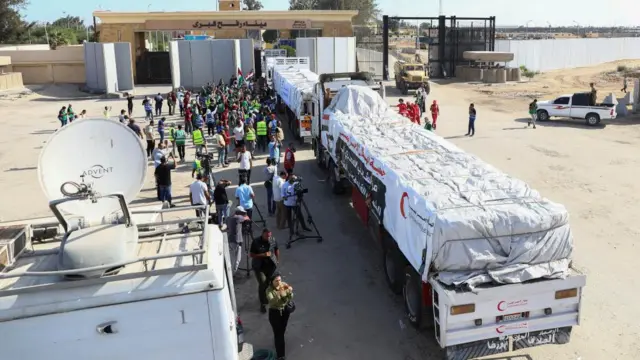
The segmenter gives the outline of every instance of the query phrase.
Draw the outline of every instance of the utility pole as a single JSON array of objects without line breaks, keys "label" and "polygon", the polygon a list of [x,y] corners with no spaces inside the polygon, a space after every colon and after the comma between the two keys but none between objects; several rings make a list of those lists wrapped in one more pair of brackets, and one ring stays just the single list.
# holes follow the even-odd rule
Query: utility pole
[{"label": "utility pole", "polygon": [[443,5],[442,0],[439,0],[439,16],[443,16],[444,15],[443,10]]}]

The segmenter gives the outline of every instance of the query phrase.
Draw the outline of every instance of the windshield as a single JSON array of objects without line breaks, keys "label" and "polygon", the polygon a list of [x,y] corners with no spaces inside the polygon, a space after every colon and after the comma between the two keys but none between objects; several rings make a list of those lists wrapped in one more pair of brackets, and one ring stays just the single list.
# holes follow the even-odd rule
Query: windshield
[{"label": "windshield", "polygon": [[424,70],[423,66],[417,65],[408,65],[410,66],[405,66],[405,71],[424,71]]}]

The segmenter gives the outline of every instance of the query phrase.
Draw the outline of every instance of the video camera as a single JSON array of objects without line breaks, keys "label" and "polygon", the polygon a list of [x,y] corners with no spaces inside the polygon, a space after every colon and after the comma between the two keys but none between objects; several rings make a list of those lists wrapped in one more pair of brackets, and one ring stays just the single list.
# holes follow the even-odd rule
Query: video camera
[{"label": "video camera", "polygon": [[300,199],[301,199],[303,195],[309,192],[309,189],[303,187],[303,178],[299,176],[298,176],[295,181],[293,185],[295,194],[299,200]]}]

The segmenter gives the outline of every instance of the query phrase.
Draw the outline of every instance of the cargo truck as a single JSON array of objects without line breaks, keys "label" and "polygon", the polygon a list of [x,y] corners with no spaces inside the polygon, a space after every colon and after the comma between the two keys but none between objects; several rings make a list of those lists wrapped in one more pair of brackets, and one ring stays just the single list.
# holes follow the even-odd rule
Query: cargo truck
[{"label": "cargo truck", "polygon": [[323,111],[320,121],[314,125],[314,149],[318,165],[328,171],[329,184],[335,194],[350,193],[354,210],[382,250],[382,260],[386,281],[391,291],[402,296],[408,321],[417,328],[427,328],[443,351],[443,359],[462,360],[547,344],[566,344],[575,325],[579,326],[585,276],[571,266],[573,244],[566,208],[545,199],[523,182],[512,178],[399,115],[388,107],[378,93],[365,86],[348,85],[334,90],[332,74],[319,76],[320,94],[331,93],[332,101],[319,100],[318,105]]}]

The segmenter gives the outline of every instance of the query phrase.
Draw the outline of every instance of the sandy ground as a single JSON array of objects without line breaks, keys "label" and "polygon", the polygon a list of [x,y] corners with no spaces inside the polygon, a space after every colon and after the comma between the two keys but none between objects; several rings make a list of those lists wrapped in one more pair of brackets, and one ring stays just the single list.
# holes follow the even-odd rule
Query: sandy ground
[{"label": "sandy ground", "polygon": [[[625,75],[629,76],[627,91],[632,92],[634,78],[640,77],[640,60],[622,60],[594,66],[565,70],[558,70],[541,73],[530,79],[523,77],[521,82],[508,82],[504,84],[466,83],[451,82],[450,86],[454,88],[467,91],[472,90],[487,97],[478,96],[480,105],[495,107],[506,112],[516,104],[522,109],[527,109],[528,103],[534,99],[543,100],[552,100],[564,94],[571,94],[577,92],[585,92],[590,90],[589,84],[593,81],[598,92],[599,102],[612,92],[617,98],[621,98],[625,95],[621,90],[623,86],[623,79]],[[622,72],[617,71],[619,66],[623,66],[628,69]]]},{"label": "sandy ground", "polygon": [[[517,101],[505,99],[506,107],[489,103],[492,97],[463,88],[468,85],[434,85],[430,99],[439,99],[441,110],[437,133],[502,170],[529,183],[547,197],[568,206],[575,235],[575,266],[588,275],[581,326],[575,328],[571,342],[563,346],[546,346],[497,358],[514,360],[579,359],[640,359],[640,308],[635,306],[639,250],[635,243],[640,234],[636,214],[640,213],[640,185],[636,180],[640,156],[635,150],[640,143],[640,125],[632,121],[614,121],[597,128],[586,127],[581,122],[555,121],[540,124],[536,130],[526,128],[526,109]],[[313,162],[311,150],[299,149],[298,169],[310,191],[307,202],[324,239],[322,245],[310,240],[297,243],[281,253],[285,278],[295,289],[298,309],[291,319],[287,335],[288,360],[358,359],[395,360],[439,359],[441,354],[431,332],[415,332],[405,323],[401,301],[386,288],[381,266],[381,253],[374,245],[345,198],[332,197],[323,176]],[[50,215],[38,183],[36,167],[40,148],[57,127],[56,113],[61,106],[71,101],[33,95],[14,100],[0,99],[3,112],[0,140],[0,182],[4,187],[0,217],[4,220]],[[238,305],[245,325],[248,348],[272,348],[271,330],[265,315],[259,314],[255,280],[249,279],[237,281]],[[188,203],[188,185],[191,181],[189,165],[183,165],[175,172],[173,192],[178,203]],[[72,100],[76,109],[97,113],[106,105],[112,105],[115,111],[125,106],[125,100],[94,100]],[[465,138],[468,102],[478,103],[477,134],[472,138]],[[262,212],[266,215],[261,173],[263,166],[255,168],[252,180]],[[155,193],[150,173],[137,203],[154,203]],[[234,165],[217,174],[237,182],[237,172]],[[391,103],[396,103],[398,94],[388,82],[387,94]],[[275,232],[282,244],[286,239],[286,233]],[[585,70],[564,70],[567,77]],[[137,93],[156,93],[156,89],[146,88]],[[136,103],[135,115],[142,115],[142,110]],[[72,153],[60,161],[73,161]],[[188,159],[193,159],[193,149],[188,149]]]}]

